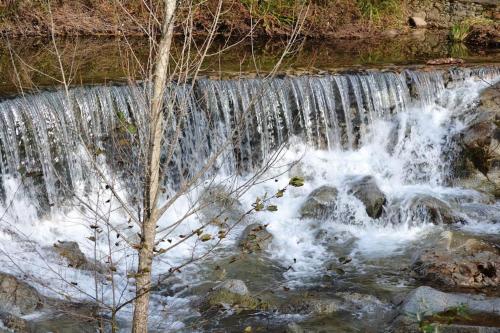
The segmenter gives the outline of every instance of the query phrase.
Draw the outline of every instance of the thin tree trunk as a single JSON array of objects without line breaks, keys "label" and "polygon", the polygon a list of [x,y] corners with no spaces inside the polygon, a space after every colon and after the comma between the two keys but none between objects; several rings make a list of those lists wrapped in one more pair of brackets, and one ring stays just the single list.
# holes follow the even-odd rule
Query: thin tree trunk
[{"label": "thin tree trunk", "polygon": [[152,81],[153,87],[150,109],[150,132],[144,191],[144,210],[140,248],[138,252],[139,259],[136,280],[136,299],[134,304],[133,327],[133,333],[146,333],[148,329],[148,315],[150,294],[152,263],[157,221],[159,217],[156,210],[160,177],[159,175],[160,167],[161,146],[163,135],[163,101],[168,71],[170,52],[173,36],[174,20],[176,5],[176,0],[164,0],[164,21],[161,38],[156,58],[154,76]]}]

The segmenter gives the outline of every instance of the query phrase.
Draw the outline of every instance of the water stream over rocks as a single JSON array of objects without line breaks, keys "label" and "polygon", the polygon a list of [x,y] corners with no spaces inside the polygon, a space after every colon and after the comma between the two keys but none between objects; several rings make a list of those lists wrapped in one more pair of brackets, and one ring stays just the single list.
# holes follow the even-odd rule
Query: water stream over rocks
[{"label": "water stream over rocks", "polygon": [[[366,71],[327,75],[231,80],[198,80],[195,85],[169,86],[167,104],[177,117],[186,116],[169,164],[164,166],[166,197],[185,184],[211,158],[217,159],[207,179],[195,183],[192,190],[180,198],[160,223],[160,230],[167,226],[166,238],[180,238],[217,217],[229,226],[266,193],[277,193],[294,175],[304,179],[304,186],[290,188],[276,201],[277,210],[254,213],[232,229],[215,253],[162,281],[153,294],[152,327],[159,332],[174,331],[242,332],[248,325],[256,332],[382,332],[394,323],[398,297],[419,286],[441,264],[420,265],[416,275],[413,271],[420,249],[460,248],[471,237],[498,244],[500,207],[494,194],[457,185],[458,172],[463,171],[465,151],[461,140],[478,118],[480,94],[500,79],[500,67],[491,66],[432,70]],[[109,282],[96,287],[91,268],[108,263],[112,257],[115,287],[130,295],[130,268],[136,264],[131,251],[118,239],[110,257],[107,238],[92,231],[100,219],[84,205],[103,205],[99,210],[121,235],[134,239],[139,229],[130,222],[92,169],[88,155],[92,156],[128,203],[141,202],[136,184],[140,182],[141,144],[146,136],[144,86],[73,87],[69,101],[63,91],[50,91],[0,101],[0,154],[2,209],[0,257],[3,272],[29,278],[46,297],[73,297],[87,301],[97,294],[109,305],[113,296]],[[158,260],[155,276],[167,274],[170,269],[209,249],[215,239],[203,243],[191,238]],[[276,164],[264,173],[263,180],[236,199],[229,192],[252,177],[259,167],[277,157]],[[188,213],[197,199],[223,198],[171,230],[167,227]],[[498,297],[498,278],[490,275],[489,266],[477,273],[486,276],[475,287]],[[75,245],[59,241],[77,241],[76,264],[68,265],[76,256],[65,256],[52,249]],[[166,139],[174,137],[178,117],[168,120]],[[203,229],[214,236],[227,226],[213,223]],[[119,318],[125,328],[130,309],[125,308]],[[79,328],[63,327],[60,332],[80,332]],[[44,317],[34,310],[25,319]],[[165,160],[169,152],[168,140],[165,144]],[[44,329],[34,321],[34,331]]]}]

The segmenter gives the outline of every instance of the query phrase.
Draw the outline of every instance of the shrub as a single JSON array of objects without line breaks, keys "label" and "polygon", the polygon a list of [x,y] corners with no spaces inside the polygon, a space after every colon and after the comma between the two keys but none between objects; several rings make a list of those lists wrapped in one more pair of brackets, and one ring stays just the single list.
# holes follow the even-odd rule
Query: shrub
[{"label": "shrub", "polygon": [[467,37],[470,31],[471,25],[467,22],[463,21],[465,22],[458,23],[453,25],[450,32],[450,39],[455,42],[463,42]]}]

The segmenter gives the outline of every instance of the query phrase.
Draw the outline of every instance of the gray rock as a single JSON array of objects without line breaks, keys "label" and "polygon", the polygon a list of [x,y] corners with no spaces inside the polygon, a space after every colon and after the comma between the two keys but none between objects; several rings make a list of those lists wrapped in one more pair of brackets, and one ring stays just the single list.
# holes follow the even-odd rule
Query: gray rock
[{"label": "gray rock", "polygon": [[29,314],[39,309],[43,306],[44,300],[42,296],[33,287],[13,276],[9,274],[0,273],[0,311],[4,311],[16,315],[22,315]]},{"label": "gray rock", "polygon": [[462,222],[461,218],[455,215],[449,204],[435,197],[427,195],[417,195],[410,199],[407,204],[406,209],[414,220],[429,222],[437,225],[444,224],[451,224],[459,222]]},{"label": "gray rock", "polygon": [[272,240],[272,234],[266,230],[266,226],[258,223],[254,223],[246,227],[239,242],[239,246],[241,247],[243,251],[251,253],[252,252],[256,252],[266,250],[270,244]]},{"label": "gray rock", "polygon": [[366,211],[369,216],[373,218],[378,218],[382,215],[384,206],[386,202],[386,198],[384,194],[378,187],[375,180],[372,176],[365,176],[353,180],[348,184],[349,188],[349,193],[353,195],[358,199],[365,205]]},{"label": "gray rock", "polygon": [[253,310],[266,310],[270,308],[270,304],[261,298],[253,297],[250,293],[247,287],[242,280],[227,280],[214,287],[213,290],[208,293],[200,305],[200,311],[206,315],[214,311],[217,311],[221,308],[225,309],[229,308],[233,308]]},{"label": "gray rock", "polygon": [[311,192],[307,198],[305,203],[301,206],[300,213],[302,218],[322,218],[327,216],[335,211],[336,205],[336,201],[338,193],[337,189],[334,187],[325,185],[318,188]]},{"label": "gray rock", "polygon": [[466,306],[469,312],[474,312],[486,313],[500,315],[500,298],[489,298],[479,295],[468,294],[450,293],[442,292],[427,286],[420,286],[409,294],[401,308],[402,313],[409,314],[419,314],[432,315],[462,306]]},{"label": "gray rock", "polygon": [[224,281],[216,286],[213,291],[226,291],[234,294],[243,295],[248,295],[249,291],[246,285],[242,280],[230,279],[225,281]]}]

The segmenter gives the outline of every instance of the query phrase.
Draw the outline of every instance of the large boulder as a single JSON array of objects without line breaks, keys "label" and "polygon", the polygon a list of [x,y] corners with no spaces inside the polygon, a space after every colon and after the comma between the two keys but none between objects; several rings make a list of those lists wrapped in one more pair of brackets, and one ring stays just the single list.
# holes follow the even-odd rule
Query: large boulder
[{"label": "large boulder", "polygon": [[383,208],[386,202],[386,198],[383,192],[379,188],[376,183],[375,179],[371,176],[364,176],[351,180],[348,184],[349,189],[348,192],[353,195],[363,203],[366,209],[367,215],[375,219],[379,218],[383,212]]},{"label": "large boulder", "polygon": [[448,203],[435,197],[428,195],[415,195],[409,199],[404,206],[407,215],[411,221],[428,222],[438,225],[443,224],[451,224],[459,222],[463,220],[455,214]]},{"label": "large boulder", "polygon": [[478,106],[474,114],[467,121],[466,126],[458,135],[458,141],[462,148],[461,158],[457,159],[454,169],[457,176],[456,185],[472,188],[492,194],[497,197],[500,197],[500,88],[500,81],[494,85],[484,90],[481,95]]},{"label": "large boulder", "polygon": [[272,234],[267,231],[266,226],[258,223],[254,223],[246,227],[239,242],[239,245],[242,250],[249,253],[258,252],[266,249],[270,244],[272,240]]},{"label": "large boulder", "polygon": [[441,244],[436,244],[431,248],[424,249],[418,256],[412,266],[415,277],[433,284],[443,286],[450,288],[470,288],[488,290],[492,291],[497,289],[500,284],[500,251],[498,247],[486,241],[468,237],[450,232],[446,232],[443,240]]},{"label": "large boulder", "polygon": [[405,300],[401,305],[399,311],[400,314],[394,319],[389,332],[400,333],[439,332],[448,333],[499,333],[500,329],[494,322],[499,322],[500,318],[500,299],[468,294],[450,293],[442,292],[427,286],[421,286],[408,294]]},{"label": "large boulder", "polygon": [[32,313],[43,306],[44,300],[42,296],[38,293],[36,289],[12,275],[4,273],[0,273],[0,311],[7,312],[16,315],[23,315]]},{"label": "large boulder", "polygon": [[302,218],[323,218],[334,212],[336,205],[336,201],[338,193],[337,189],[334,187],[325,185],[316,189],[310,193],[305,202],[302,206],[300,212]]},{"label": "large boulder", "polygon": [[420,286],[409,294],[401,307],[401,312],[407,314],[431,315],[443,312],[460,307],[467,307],[467,310],[473,313],[487,313],[496,315],[500,315],[500,298],[489,298],[481,295],[454,293],[446,293],[427,286]]}]

